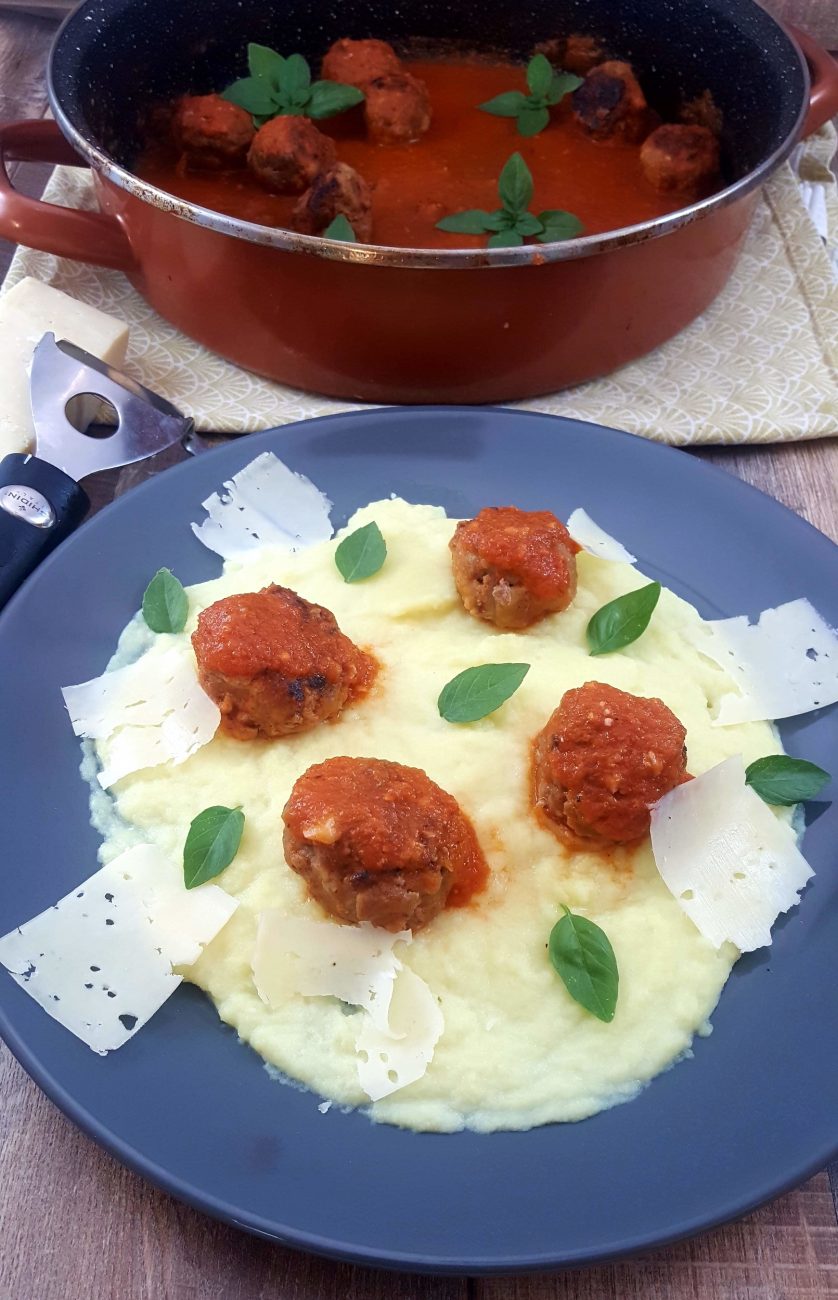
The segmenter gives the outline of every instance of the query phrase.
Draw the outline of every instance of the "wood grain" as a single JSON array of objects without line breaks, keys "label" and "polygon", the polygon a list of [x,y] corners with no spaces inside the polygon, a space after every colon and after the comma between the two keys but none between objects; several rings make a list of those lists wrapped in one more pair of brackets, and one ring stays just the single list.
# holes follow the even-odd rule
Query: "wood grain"
[{"label": "wood grain", "polygon": [[[302,1255],[249,1238],[182,1205],[129,1172],[77,1131],[34,1086],[4,1047],[0,1046],[0,1300],[239,1300],[494,1300],[763,1300],[813,1300],[838,1294],[838,1223],[826,1173],[743,1221],[691,1241],[623,1263],[557,1275],[485,1280],[430,1279],[358,1269]],[[830,536],[838,540],[838,442],[831,440],[787,446],[705,450],[696,454],[773,495]],[[0,119],[41,116],[46,106],[42,69],[54,26],[48,20],[0,14]],[[825,43],[838,47],[838,3],[834,0],[773,0],[766,6],[779,15],[799,22]],[[114,471],[91,484],[97,508],[129,482]],[[19,166],[15,182],[28,193],[40,193],[45,170]],[[0,275],[6,270],[13,249],[0,243]]]}]

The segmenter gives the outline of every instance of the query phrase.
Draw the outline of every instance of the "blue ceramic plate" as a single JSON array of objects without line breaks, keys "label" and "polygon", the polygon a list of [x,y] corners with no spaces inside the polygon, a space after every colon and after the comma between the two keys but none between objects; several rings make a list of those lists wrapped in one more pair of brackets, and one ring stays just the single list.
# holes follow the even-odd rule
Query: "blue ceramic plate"
[{"label": "blue ceramic plate", "polygon": [[[543,1127],[526,1133],[419,1135],[369,1123],[361,1114],[318,1113],[315,1096],[272,1082],[256,1053],[239,1043],[203,994],[184,985],[145,1029],[121,1051],[100,1059],[52,1021],[4,975],[0,980],[0,1032],[25,1068],[64,1112],[113,1154],[163,1188],[210,1213],[273,1240],[360,1262],[439,1272],[516,1271],[590,1262],[653,1246],[737,1216],[819,1170],[838,1150],[838,890],[835,879],[838,812],[824,803],[812,810],[805,852],[818,874],[799,907],[777,925],[773,946],[739,961],[713,1018],[713,1036],[695,1043],[695,1057],[657,1078],[637,1099],[578,1124]],[[160,475],[98,515],[41,567],[0,618],[3,864],[0,882],[0,933],[39,911],[96,869],[97,838],[88,822],[87,790],[78,775],[79,750],[64,714],[59,686],[100,673],[154,570],[168,564],[188,583],[215,576],[219,563],[189,532],[203,499],[262,450],[273,449],[332,496],[339,524],[361,503],[395,492],[466,517],[488,503],[554,509],[561,517],[580,504],[636,554],[643,569],[694,603],[705,616],[749,614],[805,593],[832,624],[838,624],[838,560],[831,542],[769,498],[686,455],[600,427],[510,411],[440,408],[376,411],[315,421],[248,438]],[[838,716],[833,708],[782,727],[786,747],[828,767],[835,762]]]}]

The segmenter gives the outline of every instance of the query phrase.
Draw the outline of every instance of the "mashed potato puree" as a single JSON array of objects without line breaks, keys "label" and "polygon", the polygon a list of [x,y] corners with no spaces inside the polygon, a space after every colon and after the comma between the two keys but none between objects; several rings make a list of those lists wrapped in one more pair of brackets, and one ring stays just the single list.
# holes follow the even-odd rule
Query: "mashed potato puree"
[{"label": "mashed potato puree", "polygon": [[[647,839],[635,852],[618,849],[610,857],[568,852],[533,815],[530,797],[530,742],[567,690],[592,679],[663,700],[687,728],[688,770],[695,775],[738,752],[747,763],[780,747],[767,722],[714,729],[710,720],[719,697],[732,688],[727,675],[695,651],[681,631],[699,618],[693,607],[664,590],[648,632],[623,651],[592,659],[585,644],[585,624],[602,604],[648,581],[632,567],[578,555],[579,592],[570,609],[522,633],[503,633],[466,615],[454,588],[448,543],[455,524],[440,509],[388,499],[361,509],[348,529],[375,519],[387,540],[388,556],[382,571],[361,584],[345,584],[334,565],[335,541],[293,555],[268,549],[226,564],[223,578],[190,588],[189,637],[200,609],[229,594],[281,583],[333,611],[344,633],[377,655],[382,667],[373,691],[333,723],[275,743],[242,743],[220,735],[181,766],[152,769],[119,782],[105,850],[110,858],[135,834],[157,842],[179,862],[189,822],[209,804],[242,805],[247,824],[237,858],[216,881],[241,901],[238,911],[185,976],[210,994],[222,1018],[272,1066],[340,1104],[366,1103],[356,1078],[356,1016],[335,999],[294,996],[281,1008],[268,1008],[257,996],[250,968],[260,910],[325,919],[283,857],[281,813],[295,779],[312,764],[334,755],[382,757],[422,768],[456,798],[471,819],[491,869],[490,885],[467,908],[447,910],[396,953],[429,984],[439,1001],[446,1026],[424,1078],[370,1107],[373,1119],[428,1131],[521,1129],[551,1121],[580,1119],[630,1096],[685,1052],[708,1020],[738,953],[731,945],[717,952],[684,915],[659,878]],[[620,972],[619,1000],[613,1023],[601,1023],[572,1000],[547,959],[547,939],[564,903],[602,926],[614,948]],[[529,662],[532,668],[517,693],[494,714],[472,725],[452,725],[439,718],[436,701],[443,686],[460,670],[484,662]],[[149,653],[161,653],[175,638],[160,635]]]}]

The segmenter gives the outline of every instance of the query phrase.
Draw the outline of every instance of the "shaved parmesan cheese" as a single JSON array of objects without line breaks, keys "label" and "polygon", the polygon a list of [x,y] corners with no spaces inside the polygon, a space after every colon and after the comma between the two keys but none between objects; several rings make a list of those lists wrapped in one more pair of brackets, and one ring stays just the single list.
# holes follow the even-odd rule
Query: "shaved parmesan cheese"
[{"label": "shaved parmesan cheese", "polygon": [[308,996],[333,996],[367,1011],[372,1022],[384,1033],[388,1032],[388,1015],[395,977],[402,966],[392,949],[397,942],[411,943],[410,930],[394,934],[368,925],[350,926],[285,916],[277,910],[260,912],[252,968],[257,992],[265,1004],[281,1005],[293,992]]},{"label": "shaved parmesan cheese", "polygon": [[364,1009],[357,1041],[359,1083],[373,1102],[417,1080],[425,1073],[445,1024],[437,1001],[424,981],[396,958],[392,950],[397,942],[411,943],[411,931],[392,934],[367,924],[352,926],[285,916],[277,910],[260,912],[252,967],[255,986],[261,999],[269,1005],[281,1005],[294,993],[310,996],[331,996]]},{"label": "shaved parmesan cheese", "polygon": [[567,520],[567,528],[574,541],[588,553],[604,560],[615,562],[633,563],[636,557],[626,550],[621,543],[606,533],[582,508],[576,508]]},{"label": "shaved parmesan cheese", "polygon": [[702,623],[697,627],[684,627],[685,634],[701,652],[727,671],[739,689],[739,695],[732,692],[723,696],[714,725],[726,726],[743,722],[778,719],[795,716],[838,702],[838,637],[808,600],[802,598],[763,612],[754,626],[744,616]]},{"label": "shaved parmesan cheese", "polygon": [[799,894],[813,873],[797,847],[792,828],[777,819],[760,797],[746,785],[742,756],[735,756],[671,791],[652,808],[651,837],[655,861],[666,886],[699,930],[717,949],[728,940],[744,952],[771,944],[771,927],[779,915],[797,905]]},{"label": "shaved parmesan cheese", "polygon": [[372,1101],[376,1101],[420,1079],[425,1073],[444,1028],[444,1020],[437,1001],[426,983],[409,968],[403,968],[396,979],[390,1010],[390,1034],[384,1033],[366,1016],[356,1040],[356,1049],[359,1053],[358,1074],[360,1084]]},{"label": "shaved parmesan cheese", "polygon": [[191,655],[183,648],[173,648],[160,655],[146,655],[130,665],[81,684],[62,688],[75,735],[107,742],[104,765],[97,779],[105,789],[127,774],[169,762],[179,765],[213,738],[220,722],[220,710],[199,685]]},{"label": "shaved parmesan cheese", "polygon": [[178,869],[156,847],[146,844],[129,849],[53,906],[0,939],[0,962],[18,983],[48,1014],[100,1055],[120,1047],[140,1029],[177,988],[182,978],[172,972],[174,966],[191,965],[236,910],[238,902],[212,883],[187,892]]},{"label": "shaved parmesan cheese", "polygon": [[201,523],[191,525],[193,532],[205,546],[225,558],[265,546],[275,546],[294,551],[330,538],[333,532],[329,514],[332,503],[306,477],[291,470],[270,451],[261,454],[225,484],[221,493],[214,493],[202,503],[209,517]]}]

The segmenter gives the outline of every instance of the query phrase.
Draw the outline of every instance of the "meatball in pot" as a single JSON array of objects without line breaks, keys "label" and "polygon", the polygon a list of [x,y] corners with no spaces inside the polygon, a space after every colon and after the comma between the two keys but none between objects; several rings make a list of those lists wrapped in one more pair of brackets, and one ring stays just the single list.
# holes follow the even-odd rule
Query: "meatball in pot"
[{"label": "meatball in pot", "polygon": [[431,119],[430,101],[425,84],[408,73],[396,72],[375,79],[368,84],[365,90],[364,116],[370,138],[380,144],[401,145],[415,142],[429,130]]},{"label": "meatball in pot", "polygon": [[535,805],[567,846],[577,850],[595,850],[636,842],[650,831],[650,806],[688,778],[686,771],[686,728],[660,699],[635,696],[604,683],[586,682],[582,687],[565,692],[560,704],[534,742],[533,775]]},{"label": "meatball in pot", "polygon": [[580,549],[557,517],[549,511],[526,512],[513,507],[492,507],[482,509],[474,519],[460,522],[449,544],[455,583],[466,610],[474,616],[494,624],[504,630],[520,630],[532,625],[548,615],[566,609],[576,594],[576,554]]},{"label": "meatball in pot", "polygon": [[448,905],[462,904],[485,883],[487,868],[471,824],[455,799],[431,780],[423,770],[380,759],[336,757],[311,767],[296,781],[282,815],[285,825],[283,843],[287,864],[305,880],[311,896],[330,914],[346,924],[366,922],[391,931],[423,928]]},{"label": "meatball in pot", "polygon": [[245,110],[216,94],[200,96],[185,96],[174,107],[171,119],[171,133],[188,165],[206,169],[221,169],[243,164],[255,133],[252,117]]},{"label": "meatball in pot", "polygon": [[374,39],[358,40],[343,38],[334,42],[322,60],[321,75],[323,79],[354,86],[363,91],[372,80],[401,70],[401,63],[393,47],[384,41]]},{"label": "meatball in pot", "polygon": [[370,689],[378,664],[341,632],[332,612],[274,584],[257,592],[225,597],[201,612],[192,640],[200,684],[221,710],[221,730],[237,740],[274,739],[310,729],[321,722],[335,719],[342,709]]},{"label": "meatball in pot", "polygon": [[647,137],[640,150],[640,165],[647,179],[660,192],[694,196],[708,189],[718,177],[720,161],[719,143],[712,131],[705,126],[689,124],[663,124]]},{"label": "meatball in pot", "polygon": [[599,139],[621,137],[633,143],[641,142],[660,120],[648,106],[645,96],[629,63],[616,60],[609,60],[594,67],[587,75],[582,85],[572,94],[573,116],[590,134]]},{"label": "meatball in pot", "polygon": [[358,241],[369,242],[372,232],[372,192],[363,177],[348,164],[338,162],[326,171],[317,176],[312,185],[302,196],[295,206],[293,214],[294,228],[303,233],[322,234],[339,213],[347,218]]},{"label": "meatball in pot", "polygon": [[268,121],[257,131],[249,150],[247,159],[250,169],[268,189],[281,194],[302,193],[314,180],[317,175],[334,164],[337,156],[334,141],[319,131],[308,118],[298,116],[279,116]]}]

